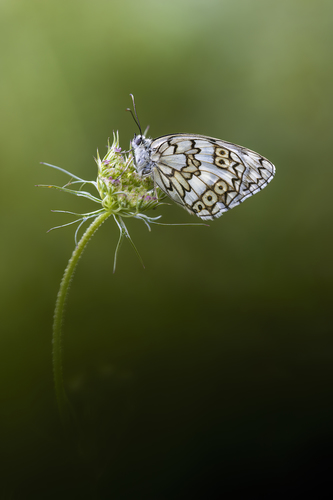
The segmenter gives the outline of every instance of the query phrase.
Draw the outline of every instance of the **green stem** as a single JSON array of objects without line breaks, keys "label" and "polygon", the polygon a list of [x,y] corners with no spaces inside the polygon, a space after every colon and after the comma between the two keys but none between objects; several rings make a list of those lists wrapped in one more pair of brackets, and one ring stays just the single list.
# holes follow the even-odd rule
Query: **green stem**
[{"label": "green stem", "polygon": [[66,394],[64,386],[62,354],[62,338],[61,329],[64,310],[64,306],[70,283],[79,259],[88,242],[95,232],[100,226],[112,213],[105,211],[94,220],[87,229],[73,252],[66,268],[62,279],[57,297],[54,316],[53,329],[53,368],[56,397],[61,420],[66,426],[73,421],[73,412]]}]

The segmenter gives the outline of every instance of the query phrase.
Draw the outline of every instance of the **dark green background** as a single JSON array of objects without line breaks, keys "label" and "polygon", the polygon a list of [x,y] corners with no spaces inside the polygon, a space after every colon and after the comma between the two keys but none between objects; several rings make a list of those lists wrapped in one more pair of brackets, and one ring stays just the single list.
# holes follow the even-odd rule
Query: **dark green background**
[{"label": "dark green background", "polygon": [[[0,5],[1,69],[0,83],[1,123],[1,306],[0,386],[1,396],[0,442],[2,498],[173,499],[244,496],[295,497],[303,491],[316,493],[330,482],[332,467],[332,348],[332,174],[333,2],[328,0],[251,0],[15,1],[3,0]],[[64,330],[64,355],[66,386],[79,418],[80,450],[61,432],[52,384],[51,337],[53,308],[62,273],[73,249],[73,226],[46,234],[49,227],[70,221],[69,216],[50,213],[50,209],[85,211],[93,208],[90,202],[55,191],[34,188],[39,183],[65,184],[67,177],[38,163],[45,160],[91,180],[97,175],[93,158],[97,147],[104,155],[107,138],[118,128],[124,150],[137,129],[126,109],[130,104],[129,92],[134,93],[142,126],[149,124],[152,137],[175,132],[204,133],[246,146],[268,157],[277,167],[276,178],[264,191],[206,227],[154,227],[150,234],[142,222],[133,220],[127,224],[147,267],[143,270],[128,243],[123,245],[116,274],[112,275],[112,260],[118,234],[114,223],[109,219],[93,238],[81,260],[68,298]],[[160,208],[164,222],[193,222],[194,218],[175,205]]]}]

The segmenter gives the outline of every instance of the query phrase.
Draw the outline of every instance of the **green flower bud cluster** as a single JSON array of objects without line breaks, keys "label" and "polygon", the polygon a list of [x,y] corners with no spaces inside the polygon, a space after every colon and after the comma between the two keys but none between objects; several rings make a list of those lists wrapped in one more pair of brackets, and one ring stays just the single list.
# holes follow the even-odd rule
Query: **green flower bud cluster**
[{"label": "green flower bud cluster", "polygon": [[150,177],[143,178],[138,175],[135,168],[132,153],[128,156],[122,153],[119,144],[119,138],[118,133],[113,135],[113,141],[112,145],[108,144],[107,154],[101,160],[98,153],[96,161],[98,168],[97,186],[102,202],[104,209],[113,213],[125,216],[133,215],[155,207],[159,205],[157,194],[154,190],[154,183]]}]

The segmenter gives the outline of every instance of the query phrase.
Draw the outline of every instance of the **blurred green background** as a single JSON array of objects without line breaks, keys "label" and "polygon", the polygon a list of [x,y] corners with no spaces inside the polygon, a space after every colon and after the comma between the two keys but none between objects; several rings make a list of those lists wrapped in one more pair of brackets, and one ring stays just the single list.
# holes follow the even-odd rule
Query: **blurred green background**
[{"label": "blurred green background", "polygon": [[[333,433],[332,428],[332,174],[333,2],[328,0],[168,0],[96,0],[36,1],[2,0],[0,4],[1,71],[0,82],[1,130],[1,313],[0,378],[1,412],[0,416],[1,498],[174,499],[267,495],[271,498],[318,491],[331,482]],[[277,166],[276,178],[264,191],[206,227],[153,227],[151,234],[140,221],[129,221],[129,229],[147,267],[144,271],[128,243],[122,246],[117,273],[112,275],[112,260],[119,231],[109,219],[90,243],[79,264],[68,298],[64,328],[64,365],[67,391],[78,415],[79,446],[61,432],[53,390],[51,356],[52,315],[60,279],[74,245],[73,226],[46,234],[48,228],[70,221],[69,215],[50,213],[51,208],[83,212],[93,208],[88,201],[50,190],[35,189],[35,183],[65,184],[67,177],[39,163],[50,162],[90,180],[97,176],[93,158],[97,148],[104,154],[108,137],[118,128],[123,150],[138,129],[125,108],[131,105],[129,93],[134,93],[142,126],[149,124],[152,137],[179,131],[216,136],[260,152]],[[195,222],[187,212],[175,205],[160,208],[164,222]]]}]

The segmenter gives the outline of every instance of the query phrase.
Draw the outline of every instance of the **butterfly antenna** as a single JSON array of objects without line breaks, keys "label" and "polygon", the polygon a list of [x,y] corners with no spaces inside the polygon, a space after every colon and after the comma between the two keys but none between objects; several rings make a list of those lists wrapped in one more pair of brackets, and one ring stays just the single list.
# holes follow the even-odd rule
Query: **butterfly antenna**
[{"label": "butterfly antenna", "polygon": [[126,109],[128,112],[129,110],[133,118],[139,129],[140,133],[141,137],[142,136],[142,132],[140,123],[138,117],[136,109],[135,102],[133,94],[130,94],[130,95],[132,99],[134,111],[135,113],[135,117],[131,109],[129,108]]}]

